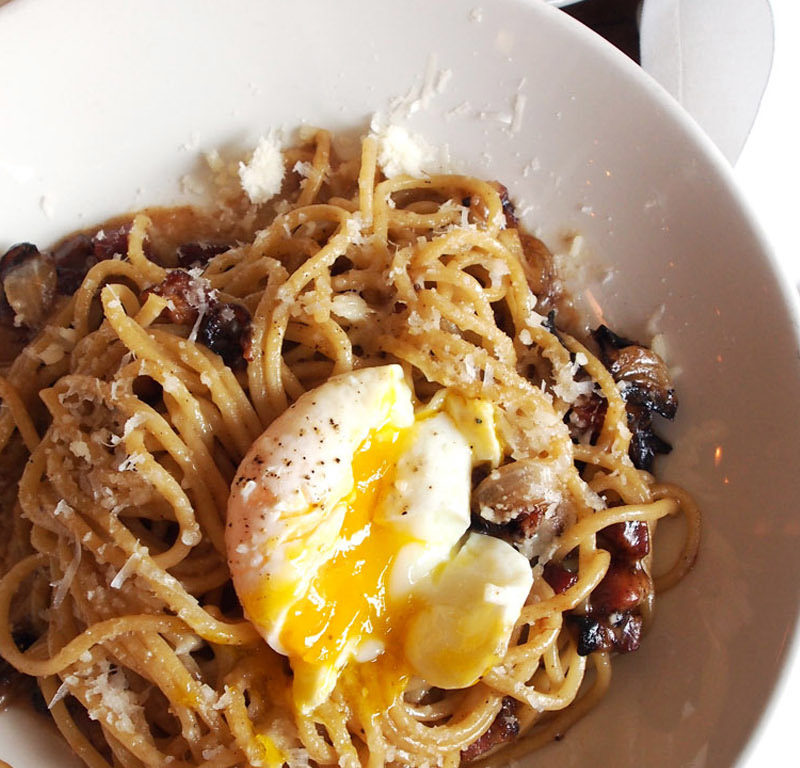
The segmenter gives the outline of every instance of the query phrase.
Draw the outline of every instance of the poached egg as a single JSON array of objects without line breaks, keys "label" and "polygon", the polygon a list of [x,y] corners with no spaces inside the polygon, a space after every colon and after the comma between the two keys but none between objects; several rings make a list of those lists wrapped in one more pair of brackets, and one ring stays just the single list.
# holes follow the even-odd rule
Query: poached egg
[{"label": "poached egg", "polygon": [[235,588],[246,615],[274,650],[287,656],[293,671],[293,697],[298,710],[307,714],[327,699],[345,669],[367,664],[383,665],[380,678],[392,681],[382,697],[388,705],[411,676],[421,677],[432,686],[449,689],[471,686],[505,654],[513,627],[533,583],[528,560],[503,540],[469,531],[472,469],[479,464],[498,465],[502,456],[492,404],[443,389],[429,404],[415,411],[413,395],[398,364],[345,373],[304,394],[259,436],[240,465],[229,496],[226,545]]}]

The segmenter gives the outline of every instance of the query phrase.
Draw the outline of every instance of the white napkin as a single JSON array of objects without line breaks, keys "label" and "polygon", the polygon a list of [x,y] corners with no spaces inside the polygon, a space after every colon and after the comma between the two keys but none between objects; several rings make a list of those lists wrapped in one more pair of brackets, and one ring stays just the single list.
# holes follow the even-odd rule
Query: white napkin
[{"label": "white napkin", "polygon": [[640,44],[642,67],[664,86],[701,126],[733,165],[738,158],[755,118],[771,67],[774,41],[772,14],[768,0],[644,0],[641,11]]}]

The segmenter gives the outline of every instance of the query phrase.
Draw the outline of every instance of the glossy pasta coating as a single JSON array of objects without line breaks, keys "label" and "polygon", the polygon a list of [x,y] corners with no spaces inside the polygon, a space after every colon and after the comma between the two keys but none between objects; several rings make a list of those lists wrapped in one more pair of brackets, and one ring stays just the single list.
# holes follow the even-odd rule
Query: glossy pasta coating
[{"label": "glossy pasta coating", "polygon": [[[0,376],[0,459],[14,464],[2,494],[9,540],[0,590],[0,654],[14,667],[37,678],[52,715],[71,747],[90,766],[407,765],[459,765],[515,739],[518,752],[554,739],[598,701],[610,682],[610,645],[587,650],[574,623],[592,615],[592,596],[616,561],[643,573],[641,589],[625,608],[607,596],[604,616],[619,608],[648,623],[654,598],[650,548],[623,559],[618,525],[641,524],[651,543],[657,519],[683,512],[689,522],[686,546],[676,566],[654,585],[674,583],[689,569],[696,553],[700,519],[688,495],[635,467],[629,455],[628,409],[613,376],[586,344],[552,325],[564,297],[545,245],[518,229],[505,188],[469,176],[383,177],[373,138],[364,140],[360,161],[337,160],[325,130],[283,152],[287,174],[280,196],[259,208],[233,194],[217,212],[146,211],[106,227],[121,254],[108,258],[97,230],[56,248],[57,279],[75,293],[52,292],[45,317],[33,317],[18,341],[25,346]],[[244,617],[231,583],[225,552],[225,509],[237,468],[261,433],[300,396],[339,373],[397,362],[420,405],[446,390],[493,403],[504,452],[499,472],[535,461],[537,469],[520,473],[526,503],[508,502],[507,489],[480,492],[472,527],[497,525],[493,532],[529,556],[534,583],[502,661],[469,688],[443,692],[418,679],[386,682],[370,665],[349,665],[326,700],[310,713],[298,713],[291,700],[291,668]],[[587,396],[603,400],[581,437],[569,426]],[[28,650],[17,647],[10,628],[21,625],[37,639]],[[536,548],[523,547],[538,530]],[[475,490],[491,478],[473,477]],[[86,254],[85,273],[76,254]]]}]

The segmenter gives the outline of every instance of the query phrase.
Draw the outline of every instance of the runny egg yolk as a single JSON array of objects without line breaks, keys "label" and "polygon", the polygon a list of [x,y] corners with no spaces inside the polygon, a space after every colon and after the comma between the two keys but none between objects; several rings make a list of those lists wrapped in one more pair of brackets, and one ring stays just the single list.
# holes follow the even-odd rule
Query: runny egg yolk
[{"label": "runny egg yolk", "polygon": [[334,555],[317,571],[305,595],[296,602],[286,618],[280,640],[290,656],[310,665],[330,662],[343,652],[348,644],[358,643],[362,650],[359,655],[366,660],[380,652],[391,635],[398,610],[388,611],[388,577],[398,551],[413,538],[375,518],[375,511],[394,480],[395,468],[408,440],[409,431],[384,427],[372,432],[352,458],[352,467],[354,482],[352,492],[341,501],[347,508]]}]

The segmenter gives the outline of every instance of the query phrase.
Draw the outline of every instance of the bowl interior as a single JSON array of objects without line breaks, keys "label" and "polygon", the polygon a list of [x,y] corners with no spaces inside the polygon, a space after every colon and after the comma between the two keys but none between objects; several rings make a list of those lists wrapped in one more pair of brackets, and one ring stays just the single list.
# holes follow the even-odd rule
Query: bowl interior
[{"label": "bowl interior", "polygon": [[[0,8],[0,104],[9,117],[0,123],[0,250],[24,239],[46,246],[65,233],[139,206],[193,200],[189,179],[199,172],[203,149],[245,149],[266,131],[312,124],[352,133],[365,130],[375,111],[404,123],[434,143],[447,144],[455,167],[507,184],[525,223],[558,250],[568,235],[581,234],[589,258],[583,276],[611,327],[647,341],[655,325],[665,335],[682,402],[677,421],[667,430],[675,452],[659,466],[664,476],[689,488],[704,511],[704,537],[699,561],[689,577],[657,602],[657,621],[639,652],[616,661],[611,693],[599,708],[539,757],[521,758],[523,766],[554,758],[572,767],[596,759],[598,744],[614,747],[615,765],[671,768],[677,765],[730,766],[745,745],[772,691],[795,630],[800,564],[796,556],[800,526],[788,500],[800,496],[800,475],[785,468],[797,454],[800,393],[796,315],[719,155],[659,89],[630,61],[565,15],[539,2],[496,0],[480,9],[465,0],[437,3],[415,0],[368,7],[358,0],[308,0],[303,4],[197,0],[103,2],[83,0],[66,5],[50,0],[17,0]],[[0,715],[0,744],[14,767],[64,765],[64,750],[32,714],[14,709]],[[29,56],[32,39],[48,56]]]}]

